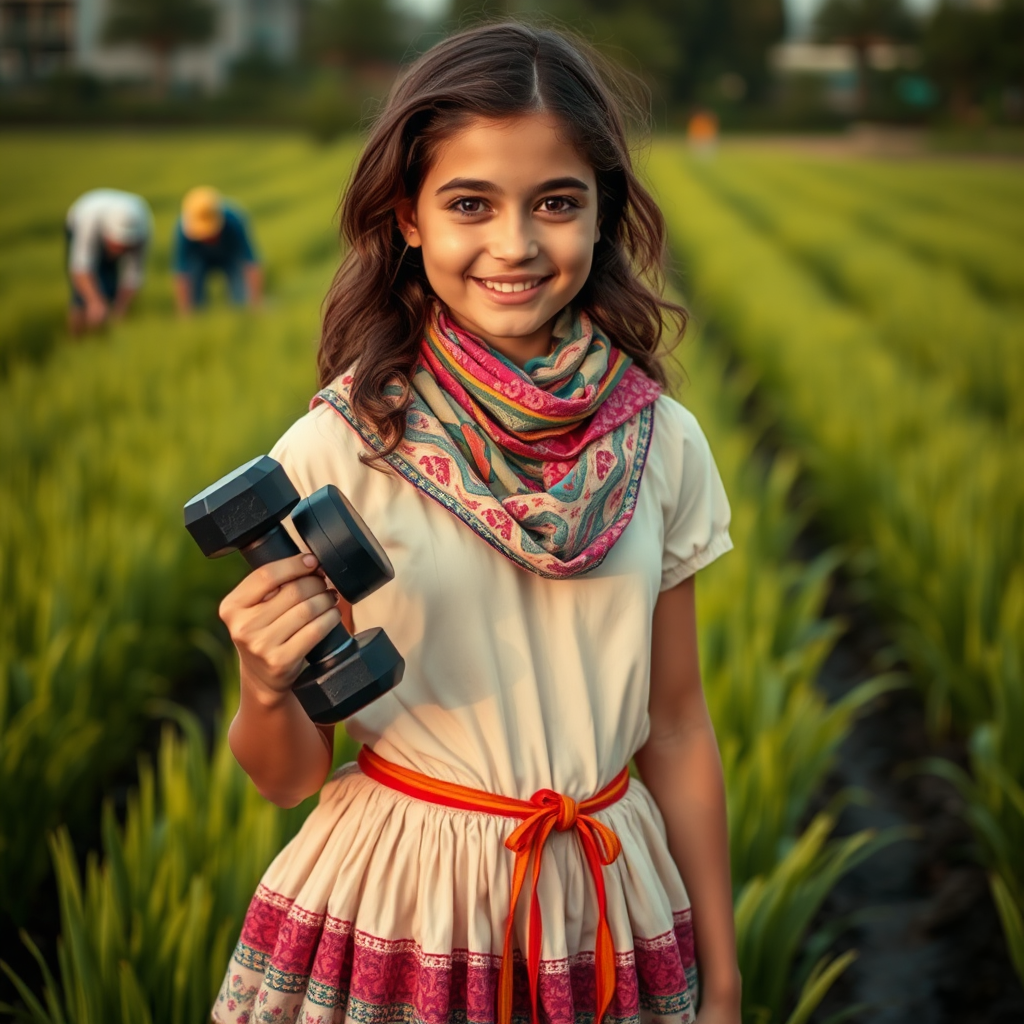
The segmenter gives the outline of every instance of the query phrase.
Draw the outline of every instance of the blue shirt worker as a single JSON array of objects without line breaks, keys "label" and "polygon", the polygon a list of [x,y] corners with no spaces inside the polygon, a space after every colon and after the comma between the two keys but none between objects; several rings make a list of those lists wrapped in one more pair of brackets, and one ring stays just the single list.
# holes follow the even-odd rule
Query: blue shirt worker
[{"label": "blue shirt worker", "polygon": [[207,186],[200,186],[189,191],[183,199],[181,213],[174,231],[172,265],[175,281],[175,296],[179,312],[185,314],[206,304],[206,283],[212,273],[220,272],[225,276],[231,301],[237,305],[259,305],[262,299],[263,279],[262,269],[255,253],[246,219],[242,213],[223,198],[217,190]]},{"label": "blue shirt worker", "polygon": [[68,317],[69,329],[75,334],[100,327],[110,319],[117,319],[124,315],[143,281],[146,250],[152,228],[152,214],[143,197],[115,189],[103,188],[86,192],[73,203],[66,215],[67,268],[71,289]]}]

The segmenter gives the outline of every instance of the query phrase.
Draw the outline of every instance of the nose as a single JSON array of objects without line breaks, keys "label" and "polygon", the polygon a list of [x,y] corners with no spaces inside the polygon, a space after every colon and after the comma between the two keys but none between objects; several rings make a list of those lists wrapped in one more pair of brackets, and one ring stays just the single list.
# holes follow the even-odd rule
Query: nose
[{"label": "nose", "polygon": [[539,243],[534,231],[534,225],[531,217],[525,216],[520,211],[509,211],[493,221],[493,230],[488,247],[489,254],[494,258],[512,264],[525,262],[536,257],[539,253]]}]

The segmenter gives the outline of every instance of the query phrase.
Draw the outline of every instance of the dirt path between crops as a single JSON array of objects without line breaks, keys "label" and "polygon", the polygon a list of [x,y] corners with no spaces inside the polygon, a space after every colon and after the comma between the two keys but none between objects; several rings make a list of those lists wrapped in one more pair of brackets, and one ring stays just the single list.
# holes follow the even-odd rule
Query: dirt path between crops
[{"label": "dirt path between crops", "polygon": [[933,160],[990,163],[1021,163],[1024,159],[1024,153],[1010,152],[991,152],[936,148],[927,130],[864,124],[851,126],[847,131],[828,134],[744,134],[726,135],[722,141],[722,149],[784,150],[822,157],[844,159],[856,158],[902,160]]},{"label": "dirt path between crops", "polygon": [[[924,757],[940,755],[965,764],[962,743],[931,744],[926,733],[921,702],[915,691],[906,689],[881,697],[843,743],[821,803],[845,787],[858,787],[871,797],[867,805],[851,805],[840,818],[836,833],[843,836],[865,828],[910,828],[915,837],[894,843],[851,871],[831,894],[816,925],[822,928],[850,926],[838,943],[838,950],[856,948],[860,955],[833,988],[811,1022],[822,1024],[841,1009],[863,1003],[864,1010],[846,1019],[856,1024],[1016,1024],[1024,1022],[1024,991],[1013,971],[984,873],[973,857],[972,833],[962,817],[963,804],[953,787],[935,776],[923,774],[902,775],[900,770]],[[876,619],[852,599],[849,582],[839,578],[825,613],[845,619],[851,626],[824,667],[819,683],[830,700],[838,699],[860,681],[880,671],[879,656],[891,643]],[[810,554],[823,546],[822,538],[804,537]]]}]

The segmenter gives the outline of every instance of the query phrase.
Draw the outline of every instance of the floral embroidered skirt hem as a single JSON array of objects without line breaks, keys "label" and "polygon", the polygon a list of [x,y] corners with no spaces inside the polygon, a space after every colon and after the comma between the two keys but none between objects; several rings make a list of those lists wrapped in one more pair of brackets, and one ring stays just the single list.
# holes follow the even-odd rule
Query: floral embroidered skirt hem
[{"label": "floral embroidered skirt hem", "polygon": [[[251,904],[211,1017],[218,1024],[491,1024],[495,1021],[496,989],[510,891],[512,854],[502,845],[516,823],[500,816],[450,809],[399,794],[346,765],[325,787],[318,808],[269,868]],[[695,1020],[697,976],[688,899],[667,849],[661,817],[644,787],[633,779],[625,797],[599,814],[621,840],[624,854],[605,870],[609,920],[615,949],[616,989],[605,1024],[656,1021],[690,1024]],[[539,984],[540,1018],[553,1024],[592,1024],[595,1004],[594,943],[597,917],[590,874],[579,846],[568,833],[553,836],[545,848],[538,890],[544,927]],[[530,998],[525,959],[515,954],[513,1020],[517,1024],[530,1020]],[[526,905],[516,912],[517,945],[526,948]]]}]

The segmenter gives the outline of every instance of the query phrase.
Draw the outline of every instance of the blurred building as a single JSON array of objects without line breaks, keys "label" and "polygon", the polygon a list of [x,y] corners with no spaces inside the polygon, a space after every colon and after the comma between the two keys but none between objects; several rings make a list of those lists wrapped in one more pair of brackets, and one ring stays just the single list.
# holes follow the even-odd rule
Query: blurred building
[{"label": "blurred building", "polygon": [[[156,76],[155,57],[142,46],[106,44],[103,36],[110,0],[0,0],[0,81],[6,85],[28,84],[64,71],[86,72],[104,80],[148,80]],[[216,13],[216,30],[207,44],[182,48],[171,60],[170,76],[172,84],[214,91],[224,83],[233,62],[255,53],[285,64],[296,57],[300,39],[301,0],[209,0]]]},{"label": "blurred building", "polygon": [[16,82],[46,77],[69,66],[73,59],[77,5],[75,0],[0,0],[0,81]]},{"label": "blurred building", "polygon": [[[854,46],[843,44],[822,44],[800,41],[781,43],[772,48],[769,54],[769,62],[779,80],[805,79],[820,82],[823,98],[827,107],[838,113],[853,113],[856,107],[858,67],[857,52]],[[868,47],[866,54],[867,67],[875,71],[913,70],[921,63],[920,50],[914,46],[879,42]]]}]

